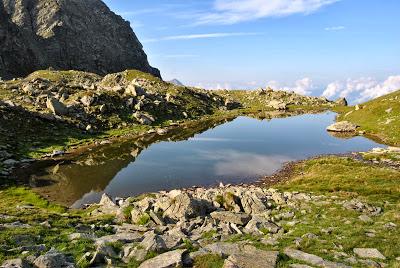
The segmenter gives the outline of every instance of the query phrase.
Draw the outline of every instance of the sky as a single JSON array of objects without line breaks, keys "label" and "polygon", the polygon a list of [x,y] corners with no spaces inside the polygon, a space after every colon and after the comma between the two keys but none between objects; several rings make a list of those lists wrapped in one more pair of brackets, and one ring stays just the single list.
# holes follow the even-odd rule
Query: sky
[{"label": "sky", "polygon": [[222,88],[233,89],[255,89],[268,86],[314,96],[324,96],[330,99],[346,97],[354,104],[400,89],[400,0],[394,0],[154,0],[150,1],[136,0],[105,0],[106,4],[115,12],[130,22],[131,26],[141,42],[152,66],[159,68],[165,80],[177,79],[187,85],[213,89]]}]

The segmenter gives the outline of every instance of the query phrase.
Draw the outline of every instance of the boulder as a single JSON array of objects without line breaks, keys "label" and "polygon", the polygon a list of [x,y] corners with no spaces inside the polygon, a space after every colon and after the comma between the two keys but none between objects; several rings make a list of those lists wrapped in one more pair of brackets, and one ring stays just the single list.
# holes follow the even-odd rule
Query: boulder
[{"label": "boulder", "polygon": [[299,250],[288,248],[287,247],[284,251],[285,254],[291,258],[295,260],[304,262],[311,265],[319,267],[338,268],[352,268],[349,266],[345,265],[341,263],[337,263],[329,261],[327,261],[320,257],[315,255],[303,252]]},{"label": "boulder", "polygon": [[230,267],[249,268],[275,268],[277,261],[279,252],[275,251],[266,251],[258,249],[252,246],[247,245],[242,248],[241,253],[237,253],[230,255],[224,264],[224,268]]},{"label": "boulder", "polygon": [[333,132],[354,132],[357,130],[358,126],[350,122],[346,121],[342,121],[333,124],[327,127],[327,130]]},{"label": "boulder", "polygon": [[47,108],[51,110],[54,115],[56,115],[60,116],[68,114],[68,110],[66,106],[55,98],[53,97],[47,99],[46,104]]},{"label": "boulder", "polygon": [[340,98],[336,100],[335,103],[336,104],[342,106],[348,106],[348,102],[347,102],[346,98]]},{"label": "boulder", "polygon": [[56,267],[65,268],[71,268],[75,267],[75,265],[67,261],[66,256],[63,254],[53,249],[52,249],[44,255],[42,255],[35,259],[34,264],[37,268],[52,268]]},{"label": "boulder", "polygon": [[156,120],[151,115],[143,113],[135,112],[133,115],[133,117],[137,119],[141,124],[147,125],[151,125]]},{"label": "boulder", "polygon": [[177,195],[174,199],[170,199],[168,208],[164,212],[163,217],[172,219],[177,220],[185,219],[190,218],[194,218],[198,216],[203,216],[206,214],[208,207],[205,201],[195,199],[185,193]]},{"label": "boulder", "polygon": [[167,247],[164,240],[163,240],[161,236],[155,234],[151,234],[146,236],[145,237],[141,243],[140,242],[141,247],[148,251],[151,251],[160,252],[167,249]]},{"label": "boulder", "polygon": [[374,248],[354,248],[353,251],[358,257],[363,258],[378,259],[385,260],[386,258],[378,249]]},{"label": "boulder", "polygon": [[263,217],[255,215],[254,215],[250,221],[249,221],[245,227],[244,231],[247,233],[256,234],[260,235],[265,233],[266,232],[274,234],[278,232],[281,228],[277,225],[275,223],[271,222]]},{"label": "boulder", "polygon": [[219,255],[219,256],[223,257],[227,257],[234,254],[239,254],[242,252],[242,248],[237,243],[217,242],[216,243],[210,244],[205,246],[204,249],[205,250],[213,254]]},{"label": "boulder", "polygon": [[269,106],[277,110],[287,110],[287,104],[283,102],[277,100],[273,100],[269,102],[268,106]]},{"label": "boulder", "polygon": [[255,195],[253,195],[249,193],[250,194],[245,194],[241,199],[241,203],[245,213],[250,214],[257,214],[264,213],[267,209],[266,207],[260,199]]},{"label": "boulder", "polygon": [[94,102],[94,98],[92,96],[86,95],[84,96],[80,99],[80,102],[87,107],[90,107]]},{"label": "boulder", "polygon": [[218,220],[223,222],[232,223],[240,225],[245,225],[249,222],[251,218],[252,217],[245,213],[237,213],[226,211],[215,211],[210,214],[213,219]]},{"label": "boulder", "polygon": [[179,250],[172,251],[165,253],[162,254],[154,258],[148,260],[142,263],[139,267],[140,268],[156,268],[154,267],[161,268],[166,268],[181,267],[182,265],[182,255],[187,251],[183,249],[179,249]]},{"label": "boulder", "polygon": [[22,259],[18,258],[19,259],[13,259],[4,261],[0,268],[30,268],[32,267],[29,263]]}]

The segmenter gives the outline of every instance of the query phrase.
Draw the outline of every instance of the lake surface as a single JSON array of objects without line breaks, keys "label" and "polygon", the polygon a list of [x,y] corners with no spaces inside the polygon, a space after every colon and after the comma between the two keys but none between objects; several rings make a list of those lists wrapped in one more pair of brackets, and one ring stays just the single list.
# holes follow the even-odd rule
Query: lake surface
[{"label": "lake surface", "polygon": [[[40,174],[34,176],[33,180],[51,179],[53,183],[40,187],[39,192],[69,205],[79,206],[85,203],[97,202],[103,192],[114,196],[125,197],[147,192],[186,187],[215,185],[220,182],[227,183],[253,182],[263,176],[272,174],[281,168],[285,162],[303,159],[322,154],[333,154],[363,151],[382,146],[364,137],[342,138],[334,137],[325,130],[327,126],[334,122],[335,114],[330,112],[319,114],[311,114],[267,120],[260,120],[248,117],[239,117],[226,123],[222,122],[212,125],[213,128],[185,140],[171,141],[157,141],[139,140],[105,146],[98,150],[93,151],[71,163],[64,163],[48,168]],[[203,126],[198,132],[204,131],[209,126]],[[184,134],[180,139],[186,139]]]}]

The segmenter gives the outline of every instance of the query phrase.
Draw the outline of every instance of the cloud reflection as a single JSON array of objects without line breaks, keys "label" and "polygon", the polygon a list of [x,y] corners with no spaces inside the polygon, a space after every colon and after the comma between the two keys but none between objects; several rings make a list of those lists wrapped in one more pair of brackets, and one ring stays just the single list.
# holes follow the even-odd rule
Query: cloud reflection
[{"label": "cloud reflection", "polygon": [[252,177],[256,176],[269,175],[280,169],[284,163],[295,160],[295,159],[287,156],[279,155],[264,155],[252,153],[236,151],[234,150],[222,150],[218,151],[202,151],[201,156],[206,159],[215,161],[214,167],[216,176],[236,176]]}]

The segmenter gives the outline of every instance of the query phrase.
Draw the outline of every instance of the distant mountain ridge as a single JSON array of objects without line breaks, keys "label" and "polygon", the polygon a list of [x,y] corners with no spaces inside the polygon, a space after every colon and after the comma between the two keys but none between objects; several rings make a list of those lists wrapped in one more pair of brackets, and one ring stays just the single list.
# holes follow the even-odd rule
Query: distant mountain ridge
[{"label": "distant mountain ridge", "polygon": [[50,68],[64,70],[72,69],[86,71],[104,75],[129,69],[136,69],[160,77],[159,70],[150,66],[142,46],[131,28],[129,23],[114,13],[100,0],[0,0],[0,77],[7,78],[24,76],[36,70]]},{"label": "distant mountain ridge", "polygon": [[184,84],[177,79],[173,79],[169,81],[171,83],[178,86],[184,86]]}]

